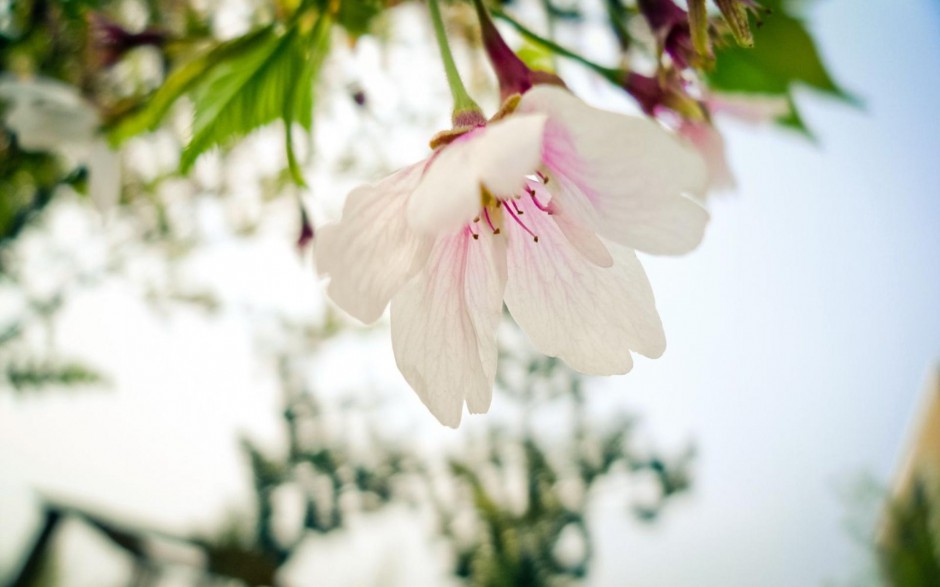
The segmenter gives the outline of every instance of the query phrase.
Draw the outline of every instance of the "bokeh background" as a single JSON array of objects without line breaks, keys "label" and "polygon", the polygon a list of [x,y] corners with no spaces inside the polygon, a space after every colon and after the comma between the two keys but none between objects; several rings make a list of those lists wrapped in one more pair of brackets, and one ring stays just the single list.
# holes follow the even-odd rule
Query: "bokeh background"
[{"label": "bokeh background", "polygon": [[[98,521],[134,529],[171,564],[157,584],[190,584],[208,556],[192,544],[253,534],[252,525],[273,515],[271,544],[293,544],[277,575],[285,585],[443,585],[452,582],[461,538],[442,538],[436,530],[451,515],[454,527],[472,526],[459,509],[481,509],[481,496],[452,463],[465,463],[509,502],[532,499],[530,435],[548,458],[560,459],[559,477],[575,479],[564,456],[569,439],[628,429],[630,441],[617,448],[620,466],[559,495],[576,503],[592,536],[588,585],[879,585],[874,541],[892,485],[911,443],[940,355],[940,122],[935,113],[940,80],[940,4],[931,0],[807,1],[804,12],[826,64],[859,104],[853,106],[803,89],[795,95],[814,140],[797,133],[718,118],[738,187],[709,198],[712,221],[702,247],[681,259],[644,258],[670,345],[658,361],[638,359],[633,372],[617,379],[581,379],[539,359],[508,326],[505,381],[489,416],[467,418],[459,431],[443,429],[427,414],[395,369],[385,322],[368,330],[330,309],[308,253],[297,249],[297,192],[316,224],[335,217],[349,188],[423,156],[427,136],[446,125],[449,106],[422,5],[396,7],[396,43],[384,49],[366,38],[327,61],[305,191],[274,183],[282,164],[280,131],[263,128],[224,156],[200,159],[190,179],[163,179],[176,164],[172,133],[127,142],[119,156],[134,178],[161,179],[158,193],[177,240],[146,242],[137,223],[64,195],[14,245],[17,280],[5,279],[0,296],[3,319],[27,323],[23,345],[0,353],[47,353],[93,367],[104,380],[84,385],[10,386],[0,390],[0,576],[16,577],[53,503],[68,517],[55,539],[50,585],[126,585],[135,572],[135,558]],[[295,441],[329,449],[345,489],[335,494],[342,523],[313,522],[303,504],[327,474],[313,466],[275,474],[273,512],[264,513],[257,474],[265,469],[247,455],[290,461]],[[627,98],[574,68],[559,70],[586,101],[615,110],[636,111]],[[552,556],[575,565],[589,544],[574,529],[553,537]],[[251,9],[235,0],[212,3],[215,27],[239,29]],[[484,66],[460,45],[462,62],[479,88],[493,88]],[[376,480],[360,483],[352,471],[375,471],[392,462],[387,489]],[[605,50],[587,35],[576,40],[586,52]],[[367,100],[366,116],[349,94],[361,91]],[[40,306],[51,299],[62,303],[48,316]],[[579,390],[575,399],[558,397],[558,388]],[[503,437],[515,439],[495,462]]]}]

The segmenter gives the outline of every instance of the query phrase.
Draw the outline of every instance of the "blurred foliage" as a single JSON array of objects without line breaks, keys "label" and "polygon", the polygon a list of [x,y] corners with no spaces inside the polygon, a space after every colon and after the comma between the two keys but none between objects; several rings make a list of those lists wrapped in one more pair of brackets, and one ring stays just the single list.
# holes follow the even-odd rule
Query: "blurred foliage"
[{"label": "blurred foliage", "polygon": [[[630,452],[627,442],[631,427],[615,427],[606,433],[577,436],[569,447],[540,443],[532,434],[516,441],[495,433],[489,441],[490,451],[484,464],[457,458],[450,459],[450,470],[467,489],[477,516],[476,532],[463,536],[458,528],[460,509],[440,508],[445,524],[443,532],[457,544],[458,554],[455,574],[475,586],[539,586],[568,584],[587,575],[591,558],[591,538],[586,511],[590,488],[619,464],[626,465],[624,472],[639,473],[645,470],[655,471],[659,485],[659,500],[653,504],[634,505],[634,512],[640,520],[651,521],[659,514],[667,499],[688,488],[687,459],[683,456],[667,467],[660,458],[641,458]],[[484,479],[488,467],[495,478],[503,478],[513,466],[521,468],[517,479],[523,505],[506,503],[507,483],[489,486]],[[506,453],[519,452],[521,463],[512,464]]]},{"label": "blurred foliage", "polygon": [[[71,388],[105,383],[105,379],[103,375],[90,366],[78,361],[64,359],[51,354],[39,359],[30,351],[30,346],[23,341],[26,330],[30,327],[51,328],[51,321],[63,302],[62,296],[53,296],[47,300],[30,302],[26,312],[17,318],[0,326],[0,368],[3,372],[3,379],[8,387],[18,393],[34,392],[50,388]],[[0,383],[1,390],[4,383]]]},{"label": "blurred foliage", "polygon": [[937,509],[940,505],[940,492],[936,486],[916,479],[909,494],[892,499],[887,510],[887,515],[878,548],[878,552],[885,583],[893,587],[932,587],[940,584],[940,514]]},{"label": "blurred foliage", "polygon": [[18,149],[12,139],[0,143],[0,193],[4,194],[0,201],[0,246],[16,238],[28,224],[33,216],[38,215],[52,199],[60,172],[55,159],[48,153],[27,153]]},{"label": "blurred foliage", "polygon": [[[232,511],[226,528],[213,538],[180,535],[138,526],[106,514],[57,500],[45,500],[46,524],[38,533],[13,584],[28,587],[48,576],[56,526],[65,519],[79,519],[99,532],[134,561],[135,586],[158,585],[164,569],[186,563],[160,555],[152,543],[168,541],[202,553],[200,566],[193,569],[203,585],[230,579],[249,586],[278,585],[277,572],[292,557],[306,535],[345,531],[348,520],[400,503],[414,510],[418,521],[430,505],[440,533],[454,554],[451,574],[469,586],[512,586],[547,587],[575,584],[589,574],[592,555],[589,505],[593,487],[606,478],[624,480],[651,472],[657,488],[656,500],[624,509],[646,523],[656,517],[674,496],[689,488],[690,452],[670,459],[636,449],[630,442],[635,430],[630,420],[614,419],[605,427],[588,421],[584,403],[565,392],[566,382],[582,378],[557,361],[534,377],[559,389],[552,404],[567,403],[573,410],[572,429],[541,436],[529,425],[520,434],[490,427],[485,439],[468,439],[465,446],[442,455],[443,463],[430,456],[418,457],[399,441],[378,436],[361,409],[326,410],[304,383],[297,358],[280,356],[284,400],[283,425],[288,442],[285,454],[271,454],[248,440],[241,443],[253,475],[255,511]],[[283,531],[283,492],[301,502],[300,522],[293,531]],[[531,352],[505,353],[526,364],[534,360]]]},{"label": "blurred foliage", "polygon": [[857,99],[838,85],[824,64],[814,41],[805,23],[793,12],[799,3],[788,0],[764,0],[762,4],[771,12],[754,31],[754,48],[744,48],[737,45],[727,44],[716,48],[716,65],[707,75],[709,86],[718,91],[745,93],[785,97],[789,103],[791,112],[777,121],[783,125],[791,127],[807,135],[812,134],[801,118],[793,98],[794,90],[803,85],[845,102],[857,103]]},{"label": "blurred foliage", "polygon": [[782,0],[764,0],[763,5],[771,12],[754,31],[755,43],[751,50],[730,44],[719,47],[716,52],[716,66],[708,75],[709,83],[717,90],[763,94],[790,94],[795,84],[802,83],[820,91],[841,99],[850,99],[849,95],[837,85],[823,63],[815,44],[804,22],[792,13],[794,2]]},{"label": "blurred foliage", "polygon": [[72,386],[98,383],[102,382],[102,376],[82,363],[66,363],[57,364],[32,364],[8,365],[6,375],[9,382],[18,392],[53,385],[68,387]]}]

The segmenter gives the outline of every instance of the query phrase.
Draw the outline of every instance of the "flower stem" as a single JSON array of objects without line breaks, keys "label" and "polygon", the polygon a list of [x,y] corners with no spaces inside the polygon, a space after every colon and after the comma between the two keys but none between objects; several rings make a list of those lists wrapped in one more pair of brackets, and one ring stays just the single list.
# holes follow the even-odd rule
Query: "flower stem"
[{"label": "flower stem", "polygon": [[625,72],[618,69],[607,67],[590,60],[568,48],[562,46],[550,39],[536,33],[503,11],[494,11],[494,15],[510,25],[527,38],[557,54],[582,64],[617,85],[621,85],[625,77]]},{"label": "flower stem", "polygon": [[434,29],[449,87],[454,101],[453,118],[455,126],[460,125],[457,123],[478,118],[485,121],[481,110],[474,100],[470,97],[461,79],[452,55],[440,10],[439,0],[428,0],[428,4]]}]

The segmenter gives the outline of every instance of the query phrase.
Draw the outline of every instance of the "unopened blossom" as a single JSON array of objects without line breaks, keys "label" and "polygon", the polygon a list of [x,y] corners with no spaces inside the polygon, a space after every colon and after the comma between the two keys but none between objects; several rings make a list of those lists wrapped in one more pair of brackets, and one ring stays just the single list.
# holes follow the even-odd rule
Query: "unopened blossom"
[{"label": "unopened blossom", "polygon": [[167,34],[161,30],[149,28],[140,32],[132,33],[100,12],[90,12],[87,17],[89,32],[90,43],[99,65],[106,68],[111,67],[120,61],[128,51],[140,47],[148,46],[161,47],[165,45],[168,39]]},{"label": "unopened blossom", "polygon": [[600,375],[626,373],[632,366],[631,351],[657,358],[665,349],[665,339],[650,286],[635,253],[682,254],[700,243],[708,215],[688,194],[699,194],[707,181],[702,158],[654,122],[593,109],[560,87],[538,86],[523,95],[515,112],[502,120],[468,130],[421,161],[371,185],[350,192],[339,223],[321,227],[315,242],[319,273],[330,276],[329,296],[342,308],[365,323],[376,320],[390,301],[392,342],[398,368],[432,413],[445,425],[458,426],[465,402],[471,414],[486,412],[490,406],[497,364],[496,331],[504,305],[540,352],[561,358],[577,371]]},{"label": "unopened blossom", "polygon": [[678,68],[684,69],[697,60],[696,48],[693,44],[688,15],[686,11],[675,4],[674,0],[639,0],[637,6],[647,22],[659,46],[665,53],[669,55]]},{"label": "unopened blossom", "polygon": [[480,25],[482,42],[498,79],[502,101],[508,100],[514,94],[522,95],[536,85],[544,84],[566,87],[565,83],[556,74],[546,71],[534,70],[528,67],[510,48],[497,29],[484,5],[482,0],[473,0]]},{"label": "unopened blossom", "polygon": [[675,75],[665,76],[661,78],[648,76],[634,72],[627,72],[622,75],[624,81],[622,86],[637,102],[646,114],[653,117],[659,116],[665,111],[669,111],[682,118],[696,120],[705,118],[707,114],[700,103],[689,95],[685,82]]},{"label": "unopened blossom", "polygon": [[87,167],[89,194],[100,207],[108,207],[118,201],[120,193],[120,163],[118,154],[109,147],[106,140],[99,132],[100,120],[96,109],[83,98],[73,86],[48,78],[39,78],[22,80],[11,77],[0,77],[0,99],[7,104],[3,123],[15,136],[19,147],[25,151],[60,153],[77,164]]},{"label": "unopened blossom", "polygon": [[754,46],[754,40],[750,29],[749,16],[752,13],[758,17],[758,25],[760,25],[759,15],[762,10],[759,4],[753,0],[714,0],[729,27],[738,45],[749,48]]}]

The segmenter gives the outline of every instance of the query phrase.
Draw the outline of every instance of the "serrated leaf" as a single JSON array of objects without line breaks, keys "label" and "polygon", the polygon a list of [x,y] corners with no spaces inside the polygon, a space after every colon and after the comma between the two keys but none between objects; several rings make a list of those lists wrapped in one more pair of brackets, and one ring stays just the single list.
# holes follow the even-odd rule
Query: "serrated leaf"
[{"label": "serrated leaf", "polygon": [[732,45],[717,48],[715,69],[708,74],[709,85],[718,91],[743,92],[784,95],[789,94],[794,84],[804,84],[845,101],[855,102],[854,98],[838,86],[824,65],[812,38],[802,21],[787,11],[789,3],[772,1],[763,3],[774,10],[764,20],[763,25],[754,30],[754,47],[750,49]]},{"label": "serrated leaf", "polygon": [[270,27],[265,27],[246,35],[223,43],[211,50],[190,60],[172,72],[156,92],[150,97],[142,108],[122,118],[109,132],[110,143],[116,146],[134,136],[156,129],[166,115],[170,108],[180,97],[189,92],[203,80],[213,67],[229,59],[234,59],[251,50],[271,33]]},{"label": "serrated leaf", "polygon": [[210,78],[193,92],[194,108],[193,136],[181,157],[181,171],[187,172],[201,154],[214,147],[227,144],[232,140],[283,116],[287,97],[294,87],[304,66],[301,56],[294,50],[297,31],[293,29],[281,35],[271,31],[249,51],[235,59],[230,59],[213,67]]},{"label": "serrated leaf", "polygon": [[285,140],[288,168],[294,182],[300,186],[306,186],[294,149],[291,129],[293,122],[297,122],[308,132],[312,130],[314,101],[313,92],[313,84],[322,63],[328,51],[331,20],[327,15],[320,15],[308,38],[302,35],[297,38],[302,63],[300,75],[284,106],[283,117],[285,125]]},{"label": "serrated leaf", "polygon": [[181,158],[181,171],[188,171],[200,154],[216,146],[224,145],[235,139],[279,118],[284,120],[288,165],[292,178],[300,185],[305,185],[294,152],[291,135],[292,124],[296,122],[309,131],[313,126],[313,83],[327,50],[331,20],[327,15],[321,15],[308,33],[301,33],[297,26],[282,34],[272,31],[250,51],[215,67],[210,78],[194,92],[195,112],[192,138]]}]

